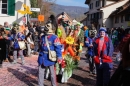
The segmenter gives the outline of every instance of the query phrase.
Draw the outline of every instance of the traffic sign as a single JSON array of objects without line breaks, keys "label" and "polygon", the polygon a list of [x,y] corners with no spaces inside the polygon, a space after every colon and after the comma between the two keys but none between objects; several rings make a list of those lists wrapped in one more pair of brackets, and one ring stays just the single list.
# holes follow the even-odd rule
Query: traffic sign
[{"label": "traffic sign", "polygon": [[32,8],[29,10],[36,12],[40,12],[40,8]]},{"label": "traffic sign", "polygon": [[44,21],[44,15],[38,15],[38,21]]}]

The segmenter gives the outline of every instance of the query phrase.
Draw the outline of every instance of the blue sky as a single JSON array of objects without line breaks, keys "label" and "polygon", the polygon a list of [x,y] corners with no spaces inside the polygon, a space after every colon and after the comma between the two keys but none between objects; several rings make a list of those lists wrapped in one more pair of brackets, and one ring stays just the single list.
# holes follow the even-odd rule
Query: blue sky
[{"label": "blue sky", "polygon": [[88,7],[85,3],[84,5],[85,1],[86,0],[56,0],[56,3],[61,5],[70,6],[75,6]]}]

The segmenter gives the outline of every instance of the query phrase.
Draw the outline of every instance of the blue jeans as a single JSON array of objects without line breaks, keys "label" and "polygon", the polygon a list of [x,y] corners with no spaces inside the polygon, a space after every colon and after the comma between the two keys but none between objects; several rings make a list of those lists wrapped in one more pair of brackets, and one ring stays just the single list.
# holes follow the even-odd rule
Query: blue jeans
[{"label": "blue jeans", "polygon": [[39,46],[37,45],[34,46],[34,51],[37,52],[39,48]]}]

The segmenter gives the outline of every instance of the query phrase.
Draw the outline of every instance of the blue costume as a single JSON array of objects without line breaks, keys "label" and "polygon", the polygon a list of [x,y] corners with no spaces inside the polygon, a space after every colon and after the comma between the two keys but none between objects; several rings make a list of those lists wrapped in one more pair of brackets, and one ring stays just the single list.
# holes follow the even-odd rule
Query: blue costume
[{"label": "blue costume", "polygon": [[89,44],[93,44],[93,43],[95,39],[96,38],[93,38],[87,37],[85,42],[85,46],[88,47],[88,55],[93,56],[94,56],[94,48],[89,46],[91,45]]},{"label": "blue costume", "polygon": [[[48,53],[48,49],[46,45],[45,36],[44,34],[41,38],[41,45],[39,54],[38,61],[39,65],[43,64],[45,66],[50,66],[55,64],[57,62],[54,62],[50,60],[49,61]],[[56,52],[58,59],[61,59],[62,58],[61,45],[59,39],[56,35],[51,34],[47,36],[49,43],[50,47],[50,51],[51,50],[57,51]]]},{"label": "blue costume", "polygon": [[25,36],[21,33],[17,33],[19,34],[13,34],[9,37],[9,41],[10,40],[14,42],[13,47],[15,49],[20,49],[18,42],[18,40],[19,38],[21,42],[22,41],[25,40]]},{"label": "blue costume", "polygon": [[[46,69],[46,74],[47,76],[49,71],[47,70],[50,70],[51,80],[51,82],[52,86],[57,86],[56,77],[56,71],[54,66],[56,63],[56,61],[51,61],[49,58],[49,47],[51,51],[55,51],[56,53],[57,58],[57,62],[61,63],[62,61],[62,54],[61,49],[62,49],[59,38],[55,35],[54,35],[56,32],[58,27],[56,19],[54,15],[51,15],[44,28],[43,27],[44,31],[43,30],[44,34],[44,35],[41,36],[40,43],[40,49],[38,59],[38,64],[39,64],[38,68],[39,72],[38,77],[38,86],[44,86],[44,79],[45,71]],[[42,30],[42,27],[41,28]]]},{"label": "blue costume", "polygon": [[12,63],[16,64],[17,62],[17,57],[18,55],[17,54],[19,53],[19,57],[21,57],[22,63],[23,65],[25,63],[24,59],[23,50],[21,49],[20,48],[18,41],[24,41],[25,40],[25,36],[21,33],[16,33],[18,34],[12,34],[11,37],[8,38],[8,40],[10,40],[14,42],[13,45],[12,45],[14,50],[13,51],[14,62]]},{"label": "blue costume", "polygon": [[95,37],[90,38],[92,37],[87,37],[85,42],[85,46],[88,48],[87,52],[87,56],[89,63],[89,67],[90,73],[96,74],[95,66],[93,58],[94,58],[94,47],[92,46],[93,47],[89,46],[94,44],[93,43],[95,39]]}]

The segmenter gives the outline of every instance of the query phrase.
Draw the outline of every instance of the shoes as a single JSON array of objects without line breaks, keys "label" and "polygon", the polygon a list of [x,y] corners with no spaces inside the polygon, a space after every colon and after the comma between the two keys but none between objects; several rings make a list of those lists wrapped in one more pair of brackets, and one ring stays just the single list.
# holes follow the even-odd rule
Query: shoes
[{"label": "shoes", "polygon": [[6,57],[6,61],[5,59],[4,62],[9,62],[9,61]]},{"label": "shoes", "polygon": [[22,61],[22,65],[26,64],[25,63],[25,61]]},{"label": "shoes", "polygon": [[12,63],[12,64],[16,64],[18,62],[14,60]]}]

